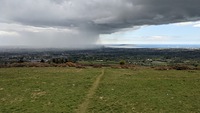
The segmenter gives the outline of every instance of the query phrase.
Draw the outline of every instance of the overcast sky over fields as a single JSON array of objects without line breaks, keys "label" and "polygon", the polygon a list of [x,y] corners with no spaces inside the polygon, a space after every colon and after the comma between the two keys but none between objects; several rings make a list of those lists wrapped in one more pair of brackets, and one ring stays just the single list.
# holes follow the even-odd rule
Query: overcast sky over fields
[{"label": "overcast sky over fields", "polygon": [[89,47],[94,44],[100,43],[107,44],[117,44],[121,43],[136,44],[178,44],[200,44],[200,0],[0,0],[0,46],[20,46],[43,47],[69,47],[73,48],[78,47]]}]

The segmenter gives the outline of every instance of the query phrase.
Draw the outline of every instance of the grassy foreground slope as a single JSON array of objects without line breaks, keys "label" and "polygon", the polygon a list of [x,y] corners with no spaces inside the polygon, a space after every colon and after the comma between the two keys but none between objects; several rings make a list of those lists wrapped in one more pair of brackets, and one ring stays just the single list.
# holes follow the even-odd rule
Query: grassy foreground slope
[{"label": "grassy foreground slope", "polygon": [[[114,69],[108,68],[100,69],[89,68],[83,69],[69,68],[54,67],[50,68],[0,68],[0,113],[8,113],[12,112],[19,113],[69,113],[77,112],[78,107],[86,102],[88,104],[85,109],[87,113],[109,113],[111,112],[116,113],[153,112],[167,112],[165,113],[174,112],[186,113],[195,112],[200,112],[200,71],[184,71],[170,70],[162,71],[150,69],[144,69],[140,68],[136,70],[132,69]],[[101,78],[97,84],[94,84],[95,82],[101,74]],[[91,92],[91,89],[95,89],[90,96],[86,96]],[[93,84],[96,88],[92,88]]]},{"label": "grassy foreground slope", "polygon": [[135,70],[119,69],[107,69],[99,87],[93,99],[89,106],[88,112],[96,112],[103,113],[107,112],[120,113],[124,112],[125,113],[143,112],[146,113],[154,112],[156,113],[160,112],[169,113],[171,112],[182,113],[200,112],[200,71],[178,71],[174,70],[166,71],[158,71],[149,69],[141,70],[133,71]]},{"label": "grassy foreground slope", "polygon": [[0,69],[0,113],[9,113],[13,112],[22,113],[58,113],[65,112],[72,113],[83,100],[96,77],[98,75],[102,72],[100,71],[102,70],[92,69],[58,68],[8,68],[4,69]]}]

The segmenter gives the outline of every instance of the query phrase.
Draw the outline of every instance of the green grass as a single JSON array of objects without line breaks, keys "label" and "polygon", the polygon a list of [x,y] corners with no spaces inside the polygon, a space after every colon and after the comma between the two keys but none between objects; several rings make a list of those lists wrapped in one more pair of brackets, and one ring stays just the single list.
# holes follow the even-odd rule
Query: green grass
[{"label": "green grass", "polygon": [[98,91],[96,91],[96,94],[89,106],[90,106],[88,112],[94,112],[103,113],[107,112],[120,113],[124,112],[125,113],[143,112],[146,113],[154,112],[155,113],[161,112],[170,113],[172,112],[177,113],[181,113],[200,112],[200,76],[199,71],[177,71],[173,70],[167,71],[157,71],[148,69],[142,70],[136,70],[138,71],[123,69],[107,69],[99,87]]},{"label": "green grass", "polygon": [[47,113],[57,113],[66,112],[70,113],[74,111],[77,107],[83,100],[97,75],[101,74],[101,70],[92,69],[88,69],[62,68],[10,68],[6,69],[0,69],[0,113],[9,113],[13,112],[20,113],[42,113],[40,112]]},{"label": "green grass", "polygon": [[[182,113],[196,113],[200,112],[200,71],[179,71],[175,70],[161,71],[150,69],[140,69],[136,70],[126,69],[115,69],[105,68],[105,73],[102,78],[93,98],[90,98],[90,102],[87,111],[89,113],[120,113],[149,112]],[[0,113],[50,113],[73,113],[85,99],[88,92],[93,83],[101,73],[102,69],[96,69],[90,68],[84,69],[51,67],[53,68],[0,68]]]}]

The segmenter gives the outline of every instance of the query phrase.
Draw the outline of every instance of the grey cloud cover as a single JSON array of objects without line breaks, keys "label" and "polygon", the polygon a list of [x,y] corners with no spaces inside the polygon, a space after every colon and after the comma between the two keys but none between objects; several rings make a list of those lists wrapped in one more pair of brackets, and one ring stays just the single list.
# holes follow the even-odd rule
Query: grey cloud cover
[{"label": "grey cloud cover", "polygon": [[[54,46],[59,44],[64,45],[69,45],[73,43],[76,45],[85,44],[95,43],[98,39],[99,34],[107,34],[119,31],[125,28],[132,28],[137,29],[137,26],[150,25],[156,25],[172,23],[188,21],[195,21],[200,20],[200,0],[0,0],[0,22],[10,24],[19,24],[23,26],[30,26],[42,28],[47,28],[68,29],[75,33],[67,32],[63,31],[62,33],[55,31],[51,30],[51,33],[46,32],[42,31],[38,33],[24,30],[25,31],[17,31],[17,28],[12,30],[20,34],[23,40],[26,39],[26,43],[30,42],[34,42],[33,45],[39,45],[35,44],[39,41],[32,40],[37,39],[44,38],[41,40],[48,40],[53,39],[52,44],[46,44],[50,46]],[[2,28],[0,25],[0,31]],[[7,29],[8,32],[10,29]]]}]

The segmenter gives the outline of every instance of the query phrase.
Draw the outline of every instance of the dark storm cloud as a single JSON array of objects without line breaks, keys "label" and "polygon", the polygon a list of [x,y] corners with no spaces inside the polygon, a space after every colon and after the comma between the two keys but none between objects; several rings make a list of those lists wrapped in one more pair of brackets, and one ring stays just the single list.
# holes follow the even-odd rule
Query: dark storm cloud
[{"label": "dark storm cloud", "polygon": [[3,14],[0,18],[7,19],[12,21],[35,26],[55,26],[76,27],[80,27],[96,29],[99,32],[111,31],[112,32],[118,29],[123,28],[135,26],[147,25],[158,24],[165,24],[177,22],[198,20],[200,16],[200,0],[108,0],[61,0],[24,0],[26,1],[18,0],[0,0],[0,13]]},{"label": "dark storm cloud", "polygon": [[[86,38],[91,36],[98,37],[99,34],[104,34],[116,32],[122,29],[135,27],[135,29],[139,28],[135,26],[152,25],[156,25],[172,23],[190,21],[195,21],[200,20],[200,0],[0,0],[0,22],[14,23],[31,26],[41,27],[48,28],[48,27],[73,29],[79,32],[80,38],[82,33]],[[68,35],[65,36],[68,37]]]}]

